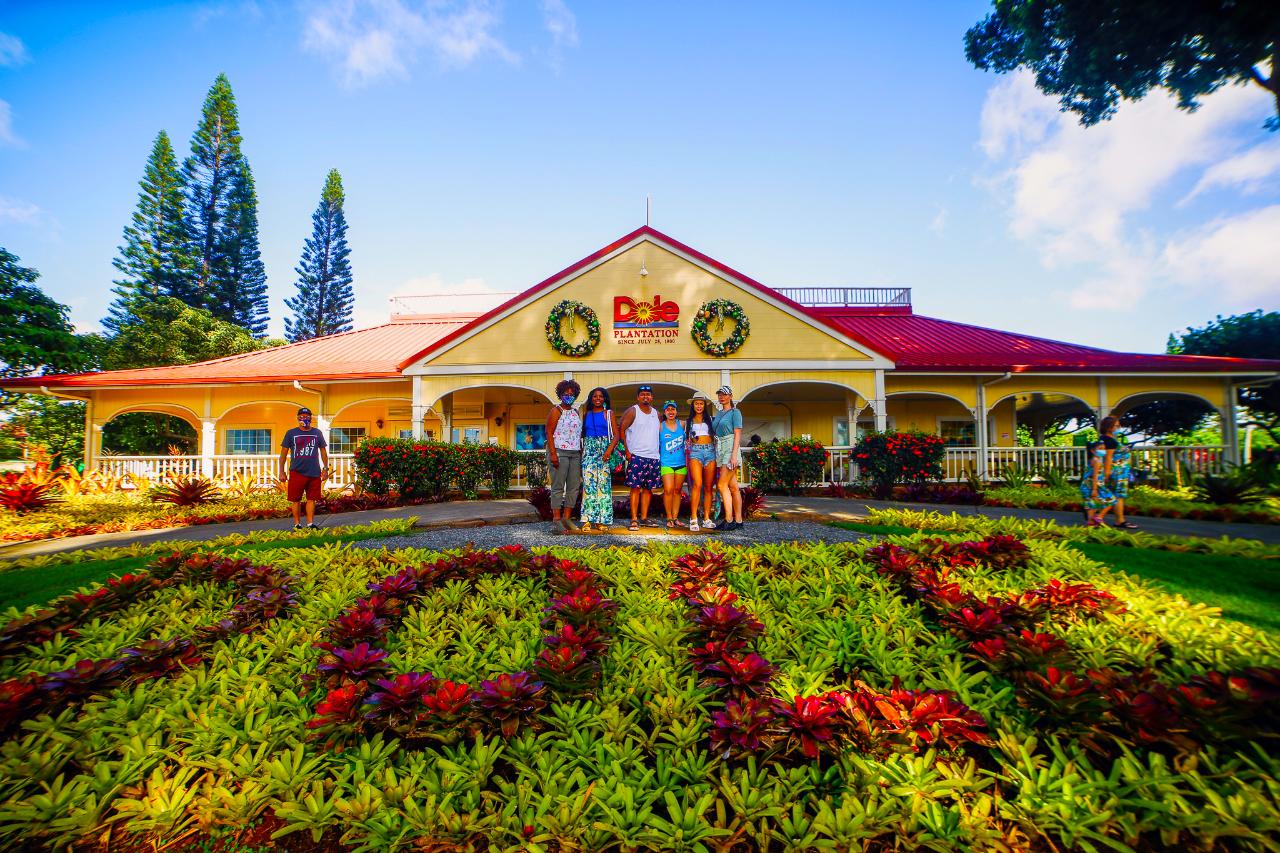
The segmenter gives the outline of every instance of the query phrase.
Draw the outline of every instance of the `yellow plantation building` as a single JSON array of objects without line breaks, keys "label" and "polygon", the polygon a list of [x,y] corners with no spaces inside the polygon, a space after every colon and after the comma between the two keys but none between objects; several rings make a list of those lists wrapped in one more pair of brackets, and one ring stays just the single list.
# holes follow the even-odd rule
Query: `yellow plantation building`
[{"label": "yellow plantation building", "polygon": [[[618,411],[633,402],[638,384],[653,384],[655,399],[685,401],[692,391],[731,385],[745,416],[744,442],[807,434],[834,449],[826,477],[839,481],[853,476],[847,448],[859,430],[897,428],[939,433],[948,443],[948,475],[993,474],[1011,462],[1077,468],[1083,457],[1077,448],[1017,447],[1017,426],[1028,426],[1041,445],[1045,424],[1058,416],[1122,414],[1141,404],[1164,399],[1198,399],[1223,415],[1224,445],[1176,452],[1207,467],[1240,458],[1233,405],[1238,385],[1277,380],[1280,361],[1118,353],[916,315],[906,288],[770,288],[649,227],[640,228],[484,313],[402,314],[379,326],[199,364],[5,380],[6,390],[53,394],[87,402],[85,464],[119,472],[173,470],[225,478],[244,471],[270,477],[279,442],[302,404],[311,408],[330,441],[337,481],[350,480],[350,451],[363,436],[398,436],[488,442],[536,452],[545,438],[542,426],[557,382],[571,377],[586,391],[598,385],[609,390]],[[120,414],[141,411],[175,415],[190,424],[199,438],[199,453],[183,457],[104,457],[102,427]]]}]

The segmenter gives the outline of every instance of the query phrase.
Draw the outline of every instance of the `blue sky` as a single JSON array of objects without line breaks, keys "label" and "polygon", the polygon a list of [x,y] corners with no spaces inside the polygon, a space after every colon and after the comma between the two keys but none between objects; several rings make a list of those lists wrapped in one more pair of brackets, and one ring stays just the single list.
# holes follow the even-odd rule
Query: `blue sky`
[{"label": "blue sky", "polygon": [[259,192],[262,247],[271,285],[271,332],[279,334],[299,255],[327,169],[338,167],[346,185],[359,326],[381,322],[391,294],[458,289],[520,290],[643,223],[645,194],[653,195],[653,226],[770,285],[910,285],[919,313],[1118,349],[1160,351],[1169,332],[1228,313],[1280,306],[1280,135],[1262,131],[1269,100],[1257,86],[1222,89],[1192,116],[1175,110],[1162,94],[1123,108],[1114,122],[1084,130],[1022,78],[979,73],[963,60],[962,33],[986,13],[981,2],[778,4],[714,3],[322,1],[310,3],[12,3],[0,8],[0,244],[40,271],[43,288],[69,306],[80,329],[95,329],[109,301],[115,254],[154,135],[165,128],[184,157],[205,93],[219,71],[230,75]]}]

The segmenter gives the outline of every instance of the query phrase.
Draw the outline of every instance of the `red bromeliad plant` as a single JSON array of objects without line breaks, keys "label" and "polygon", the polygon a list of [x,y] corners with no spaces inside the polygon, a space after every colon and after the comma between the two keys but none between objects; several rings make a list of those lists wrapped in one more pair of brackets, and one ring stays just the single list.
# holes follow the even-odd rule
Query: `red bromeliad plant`
[{"label": "red bromeliad plant", "polygon": [[549,616],[544,621],[544,625],[551,625],[559,621],[575,627],[591,627],[599,629],[607,626],[612,620],[616,611],[616,605],[612,600],[604,598],[599,592],[593,589],[578,589],[552,600],[544,610]]},{"label": "red bromeliad plant", "polygon": [[473,703],[485,721],[496,725],[504,738],[512,738],[523,724],[528,724],[546,705],[544,683],[535,680],[528,671],[507,674],[503,674],[492,680],[482,681],[480,687],[473,695]]},{"label": "red bromeliad plant", "polygon": [[349,683],[329,691],[323,700],[317,705],[314,717],[305,724],[307,729],[311,730],[314,736],[328,738],[327,745],[333,745],[345,735],[357,733],[352,729],[361,719],[362,704],[368,688],[364,683]]},{"label": "red bromeliad plant", "polygon": [[58,483],[52,481],[40,484],[22,483],[7,485],[0,489],[0,507],[19,514],[44,509],[62,499],[53,491]]},{"label": "red bromeliad plant", "polygon": [[691,618],[690,637],[697,643],[738,641],[749,642],[757,637],[763,630],[763,624],[749,614],[733,605],[718,605],[699,608]]},{"label": "red bromeliad plant", "polygon": [[385,673],[387,667],[386,660],[388,653],[363,642],[355,644],[352,648],[341,648],[327,642],[320,642],[315,645],[327,652],[318,663],[318,670],[327,677],[326,684],[330,689],[347,682],[369,681]]},{"label": "red bromeliad plant", "polygon": [[360,642],[371,643],[381,642],[387,635],[388,623],[369,607],[362,607],[344,612],[334,619],[326,630],[326,634],[336,646],[350,646]]},{"label": "red bromeliad plant", "polygon": [[777,671],[775,666],[754,651],[740,657],[732,653],[722,653],[717,660],[708,661],[700,670],[703,676],[702,686],[711,686],[738,695],[759,695],[766,689]]},{"label": "red bromeliad plant", "polygon": [[155,639],[142,642],[135,646],[121,650],[121,659],[133,679],[143,680],[167,676],[200,663],[202,659],[199,651],[191,641],[185,638],[176,637],[165,641]]},{"label": "red bromeliad plant", "polygon": [[781,727],[781,745],[784,753],[792,752],[798,746],[806,758],[816,759],[820,752],[835,752],[840,744],[837,736],[841,721],[840,708],[823,696],[796,697],[789,701],[773,700],[773,709]]},{"label": "red bromeliad plant", "polygon": [[433,683],[433,690],[424,696],[422,701],[427,714],[437,727],[456,727],[466,718],[471,706],[472,691],[468,684],[446,680],[438,680]]},{"label": "red bromeliad plant", "polygon": [[404,735],[411,733],[426,714],[424,699],[434,688],[434,677],[428,673],[407,673],[376,681],[374,690],[365,700],[365,705],[369,708],[363,716],[376,726]]},{"label": "red bromeliad plant", "polygon": [[534,669],[540,679],[555,690],[565,692],[579,692],[594,684],[599,673],[598,663],[583,648],[576,646],[562,646],[542,650],[535,660]]},{"label": "red bromeliad plant", "polygon": [[713,749],[727,757],[736,752],[742,755],[753,755],[773,741],[772,728],[775,719],[772,700],[756,698],[748,698],[743,700],[731,699],[726,702],[723,710],[712,713],[711,744]]}]

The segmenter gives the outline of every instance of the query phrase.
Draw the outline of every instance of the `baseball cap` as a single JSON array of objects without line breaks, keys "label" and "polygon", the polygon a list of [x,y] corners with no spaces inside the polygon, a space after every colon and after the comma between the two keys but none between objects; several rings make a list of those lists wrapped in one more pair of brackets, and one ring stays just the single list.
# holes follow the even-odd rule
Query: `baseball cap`
[{"label": "baseball cap", "polygon": [[721,385],[717,390],[716,394],[724,394],[729,396],[733,396],[733,392],[731,387],[727,385]]},{"label": "baseball cap", "polygon": [[673,400],[668,400],[663,403],[662,408],[664,410],[669,407],[674,408],[678,410],[678,404]]},{"label": "baseball cap", "polygon": [[638,387],[637,393],[647,392],[652,393],[652,386],[648,384],[643,384]]},{"label": "baseball cap", "polygon": [[304,415],[302,414],[310,415],[313,413],[308,407],[302,407],[297,410],[297,415]]}]

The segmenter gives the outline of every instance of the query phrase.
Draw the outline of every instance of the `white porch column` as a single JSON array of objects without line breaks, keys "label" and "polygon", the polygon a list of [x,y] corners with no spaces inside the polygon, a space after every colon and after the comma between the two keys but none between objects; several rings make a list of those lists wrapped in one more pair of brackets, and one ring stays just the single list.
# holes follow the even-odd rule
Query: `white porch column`
[{"label": "white porch column", "polygon": [[202,477],[211,478],[215,475],[214,466],[214,457],[216,450],[216,419],[207,417],[202,419],[199,440],[199,447],[201,459],[200,467]]},{"label": "white porch column", "polygon": [[[95,419],[91,425],[89,437],[89,441],[91,452],[95,467],[101,462],[103,439],[103,431],[106,423]],[[86,463],[86,470],[88,470],[88,463]]]},{"label": "white porch column", "polygon": [[452,443],[452,417],[453,411],[452,394],[446,403],[442,404],[442,430],[443,434],[441,440],[447,443]]},{"label": "white porch column", "polygon": [[977,448],[977,454],[976,475],[983,481],[987,480],[989,465],[989,450],[990,442],[988,432],[988,413],[986,401],[986,387],[980,378],[977,383],[977,405],[973,411],[975,420],[975,433]]},{"label": "white porch column", "polygon": [[1242,460],[1241,456],[1236,406],[1236,391],[1229,379],[1225,382],[1223,406],[1219,407],[1226,461],[1235,464],[1240,464]]},{"label": "white porch column", "polygon": [[875,398],[872,402],[875,416],[875,429],[879,432],[887,431],[887,413],[884,369],[876,369],[874,373],[874,390]]},{"label": "white porch column", "polygon": [[854,395],[846,393],[845,398],[846,405],[847,433],[847,440],[850,445],[856,444],[856,428],[858,412]]},{"label": "white porch column", "polygon": [[412,433],[414,440],[421,440],[423,436],[423,424],[428,408],[423,399],[424,395],[422,377],[421,375],[414,375],[411,380],[412,386]]},{"label": "white porch column", "polygon": [[94,402],[91,395],[86,401],[84,420],[84,435],[83,456],[84,470],[86,474],[94,470],[96,461],[96,450],[94,438],[94,423],[93,419],[94,409]]},{"label": "white porch column", "polygon": [[1101,420],[1111,415],[1111,408],[1109,402],[1107,384],[1105,377],[1098,377],[1098,400],[1099,404],[1096,410],[1096,427],[1101,429]]}]

